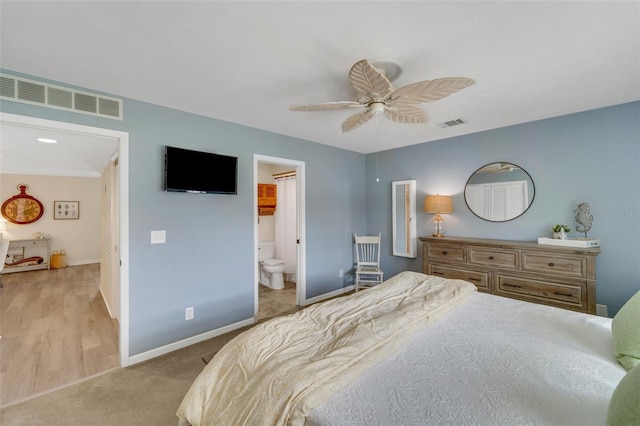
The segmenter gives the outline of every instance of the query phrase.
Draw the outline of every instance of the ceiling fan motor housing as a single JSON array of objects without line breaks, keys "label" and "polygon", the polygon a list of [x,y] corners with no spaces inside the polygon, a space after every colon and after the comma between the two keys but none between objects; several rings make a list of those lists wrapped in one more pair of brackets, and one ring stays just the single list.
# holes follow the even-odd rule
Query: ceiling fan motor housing
[{"label": "ceiling fan motor housing", "polygon": [[372,112],[376,114],[384,111],[384,103],[382,102],[373,102],[369,104],[369,107]]}]

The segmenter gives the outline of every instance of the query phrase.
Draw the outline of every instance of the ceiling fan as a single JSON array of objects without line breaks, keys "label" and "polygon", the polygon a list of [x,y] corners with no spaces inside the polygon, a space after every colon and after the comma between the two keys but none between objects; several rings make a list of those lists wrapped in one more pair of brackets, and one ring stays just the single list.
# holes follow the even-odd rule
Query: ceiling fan
[{"label": "ceiling fan", "polygon": [[513,171],[520,168],[513,164],[509,163],[505,163],[499,162],[501,163],[493,163],[485,166],[479,169],[477,173],[485,173],[498,174]]},{"label": "ceiling fan", "polygon": [[363,59],[354,64],[349,73],[349,78],[358,95],[358,101],[339,101],[289,107],[293,111],[316,111],[355,108],[365,108],[365,112],[360,112],[347,118],[342,125],[343,133],[353,130],[365,123],[377,114],[383,111],[387,118],[395,122],[404,123],[427,123],[429,118],[428,114],[417,104],[435,101],[446,97],[475,83],[474,79],[462,77],[449,77],[422,81],[407,85],[396,90],[384,73],[378,69],[367,59]]}]

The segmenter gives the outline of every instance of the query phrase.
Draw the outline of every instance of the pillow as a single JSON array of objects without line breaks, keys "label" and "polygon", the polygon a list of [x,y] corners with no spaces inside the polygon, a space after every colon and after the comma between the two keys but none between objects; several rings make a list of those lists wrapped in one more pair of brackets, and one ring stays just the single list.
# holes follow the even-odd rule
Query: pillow
[{"label": "pillow", "polygon": [[606,426],[617,426],[640,425],[640,405],[639,401],[640,395],[640,364],[626,374],[617,386],[613,393],[608,409]]},{"label": "pillow", "polygon": [[612,333],[615,355],[618,361],[628,372],[635,366],[640,364],[640,290],[627,301],[614,317],[612,324]]}]

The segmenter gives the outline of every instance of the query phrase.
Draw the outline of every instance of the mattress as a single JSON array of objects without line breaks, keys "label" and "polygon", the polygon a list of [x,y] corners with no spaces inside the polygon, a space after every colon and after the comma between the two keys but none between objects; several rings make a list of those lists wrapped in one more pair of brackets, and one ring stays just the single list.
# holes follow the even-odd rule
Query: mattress
[{"label": "mattress", "polygon": [[459,305],[440,320],[415,334],[403,348],[373,367],[311,412],[305,423],[310,426],[347,425],[416,425],[439,424],[472,425],[605,425],[610,396],[626,372],[616,361],[613,351],[610,319],[479,293],[472,293]]}]

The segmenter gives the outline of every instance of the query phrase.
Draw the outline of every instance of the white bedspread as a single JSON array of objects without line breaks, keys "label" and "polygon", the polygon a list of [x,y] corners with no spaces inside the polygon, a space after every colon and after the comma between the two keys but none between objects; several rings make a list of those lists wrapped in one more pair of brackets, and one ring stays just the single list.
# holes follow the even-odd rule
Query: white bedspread
[{"label": "white bedspread", "polygon": [[269,425],[302,424],[307,413],[365,371],[398,349],[418,330],[458,305],[466,295],[475,292],[475,285],[459,280],[448,280],[412,272],[403,272],[376,287],[345,298],[340,298],[310,307],[295,314],[279,318],[260,324],[235,338],[221,349],[198,377],[188,392],[178,410],[178,416],[194,425]]},{"label": "white bedspread", "polygon": [[610,319],[478,293],[473,293],[444,318],[415,335],[405,347],[365,373],[346,388],[312,411],[305,424],[312,426],[345,425],[555,425],[604,425],[609,401],[614,389],[626,372],[613,356]]}]

